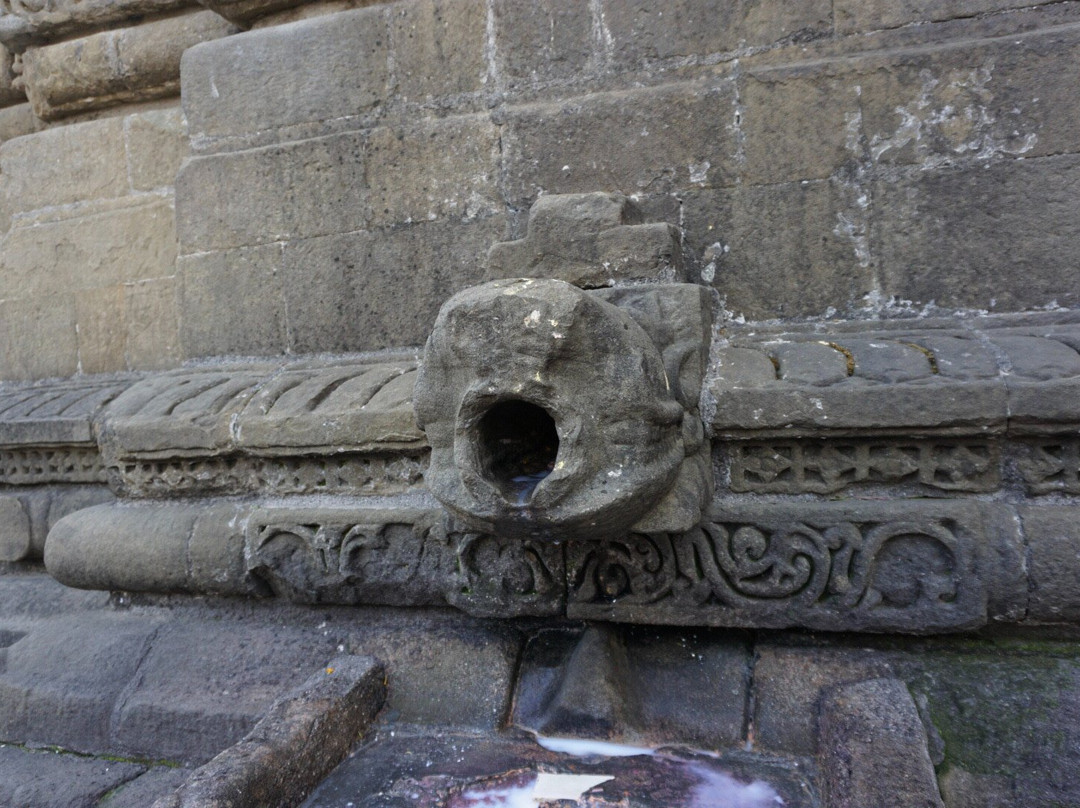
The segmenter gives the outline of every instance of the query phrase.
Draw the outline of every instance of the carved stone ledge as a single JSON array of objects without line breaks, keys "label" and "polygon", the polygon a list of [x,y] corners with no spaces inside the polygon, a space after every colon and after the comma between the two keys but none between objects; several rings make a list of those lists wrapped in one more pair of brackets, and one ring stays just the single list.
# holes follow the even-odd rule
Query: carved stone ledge
[{"label": "carved stone ledge", "polygon": [[37,117],[50,121],[81,112],[179,95],[180,89],[180,59],[184,50],[196,44],[233,33],[238,29],[212,12],[200,12],[159,20],[128,28],[100,32],[81,38],[38,47],[28,47],[22,57],[21,83]]},{"label": "carved stone ledge", "polygon": [[897,324],[885,331],[881,323],[846,324],[842,330],[830,331],[824,326],[784,332],[748,327],[735,331],[717,353],[708,388],[710,423],[714,436],[738,440],[747,439],[879,434],[910,435],[931,433],[961,435],[1058,433],[1080,423],[1076,402],[1080,387],[1080,325],[1064,314],[1059,323],[1021,315],[973,321],[964,329],[953,323]]},{"label": "carved stone ledge", "polygon": [[1017,618],[1024,614],[1027,598],[1023,547],[1014,518],[1005,507],[978,503],[912,501],[847,503],[769,503],[715,506],[708,522],[686,534],[639,534],[604,542],[571,542],[568,546],[568,617],[659,624],[834,630],[928,632],[976,628],[992,618]]},{"label": "carved stone ledge", "polygon": [[355,494],[390,495],[403,493],[421,487],[427,454],[346,454],[305,457],[266,457],[239,455],[187,459],[149,460],[129,462],[108,471],[112,487],[125,497],[170,497],[200,495],[235,495],[255,492],[269,496],[293,494]]},{"label": "carved stone ledge", "polygon": [[562,613],[565,597],[561,548],[542,542],[512,540],[460,530],[446,524],[439,508],[400,508],[391,510],[334,508],[303,509],[265,508],[254,511],[247,528],[247,564],[253,575],[265,581],[275,593],[298,602],[309,603],[409,605],[452,605],[478,616],[552,615]]},{"label": "carved stone ledge", "polygon": [[928,439],[919,440],[888,439],[866,440],[739,441],[728,444],[731,489],[736,492],[797,494],[802,493],[831,494],[857,484],[918,485],[941,491],[978,493],[996,490],[1001,484],[1001,448],[999,440]]},{"label": "carved stone ledge", "polygon": [[77,34],[98,30],[133,19],[156,16],[195,6],[194,0],[1,0],[0,5],[0,43],[15,52],[21,52],[29,45],[55,41]]}]

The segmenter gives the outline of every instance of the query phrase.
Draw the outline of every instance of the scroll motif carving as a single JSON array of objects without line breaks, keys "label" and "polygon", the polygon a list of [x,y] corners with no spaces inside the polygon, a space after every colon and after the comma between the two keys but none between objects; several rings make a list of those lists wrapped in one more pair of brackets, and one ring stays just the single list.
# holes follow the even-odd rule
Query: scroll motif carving
[{"label": "scroll motif carving", "polygon": [[825,441],[736,442],[730,445],[732,490],[743,492],[774,493],[833,493],[853,484],[866,483],[900,484],[916,483],[947,491],[991,491],[1000,485],[1000,448],[996,443],[984,441],[924,441],[902,442]]},{"label": "scroll motif carving", "polygon": [[497,616],[506,614],[506,604],[514,604],[514,613],[542,615],[561,612],[564,600],[564,568],[561,548],[546,542],[510,540],[487,534],[465,533],[452,535],[462,584],[448,595],[449,602],[475,614]]},{"label": "scroll motif carving", "polygon": [[986,602],[976,577],[971,574],[974,550],[949,519],[920,519],[874,522],[836,521],[831,523],[795,522],[776,526],[742,522],[711,522],[684,534],[635,534],[625,539],[570,544],[568,565],[570,571],[569,616],[661,623],[699,623],[731,626],[838,628],[860,629],[958,627],[981,622]]},{"label": "scroll motif carving", "polygon": [[1017,465],[1027,485],[1033,494],[1061,493],[1080,494],[1080,439],[1068,436],[1026,441],[1019,446]]},{"label": "scroll motif carving", "polygon": [[485,534],[450,531],[439,516],[422,511],[418,514],[351,520],[335,517],[288,520],[258,516],[248,526],[248,569],[267,583],[277,595],[302,603],[414,605],[450,604],[479,616],[549,615],[561,613],[565,602],[565,580],[561,546],[508,540]]}]

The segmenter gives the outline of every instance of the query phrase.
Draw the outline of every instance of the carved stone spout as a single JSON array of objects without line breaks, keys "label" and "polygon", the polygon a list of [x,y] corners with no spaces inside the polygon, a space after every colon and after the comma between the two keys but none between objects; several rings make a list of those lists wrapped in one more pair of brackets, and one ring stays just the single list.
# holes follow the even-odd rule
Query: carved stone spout
[{"label": "carved stone spout", "polygon": [[[689,450],[700,448],[700,420],[680,403],[679,378],[671,379],[661,348],[629,311],[561,280],[501,280],[466,290],[444,304],[429,340],[414,394],[415,410],[433,450],[426,481],[431,491],[457,517],[477,529],[512,537],[551,538],[605,538],[626,532],[657,507],[675,485]],[[700,515],[700,504],[678,519],[692,524]]]}]

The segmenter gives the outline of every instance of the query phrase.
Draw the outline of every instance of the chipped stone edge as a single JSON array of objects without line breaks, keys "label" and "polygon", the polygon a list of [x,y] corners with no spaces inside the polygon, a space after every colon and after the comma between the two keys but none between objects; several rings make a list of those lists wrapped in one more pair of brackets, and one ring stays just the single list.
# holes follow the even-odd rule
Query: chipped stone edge
[{"label": "chipped stone edge", "polygon": [[337,657],[295,689],[278,698],[263,717],[245,737],[196,770],[176,791],[153,802],[153,808],[259,808],[298,805],[346,756],[356,740],[369,729],[386,698],[386,673],[382,664],[369,656],[342,655]]}]

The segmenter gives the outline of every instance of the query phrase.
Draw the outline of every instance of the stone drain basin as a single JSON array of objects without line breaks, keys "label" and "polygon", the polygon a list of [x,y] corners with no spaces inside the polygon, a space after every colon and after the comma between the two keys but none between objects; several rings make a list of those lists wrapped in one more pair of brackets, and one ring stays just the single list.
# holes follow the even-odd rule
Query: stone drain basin
[{"label": "stone drain basin", "polygon": [[498,735],[468,735],[383,729],[332,773],[303,804],[304,808],[535,808],[581,806],[605,808],[810,808],[823,804],[813,784],[814,775],[795,762],[737,752],[715,755],[670,746],[652,750],[589,741],[546,739],[515,731]]}]

